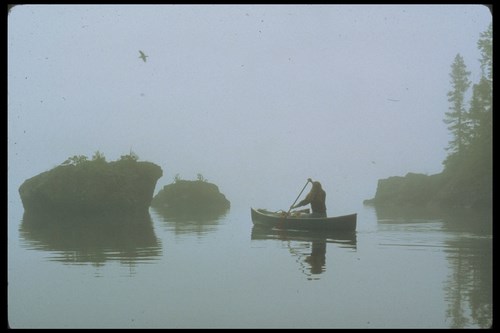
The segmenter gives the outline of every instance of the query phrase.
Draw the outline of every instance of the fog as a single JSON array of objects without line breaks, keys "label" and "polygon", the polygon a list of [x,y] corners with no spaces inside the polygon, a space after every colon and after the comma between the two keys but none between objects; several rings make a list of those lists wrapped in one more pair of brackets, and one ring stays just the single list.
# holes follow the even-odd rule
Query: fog
[{"label": "fog", "polygon": [[[25,5],[12,8],[8,17],[8,172],[9,196],[18,196],[17,190],[24,180],[56,166],[72,155],[91,155],[100,150],[109,162],[133,151],[143,160],[154,162],[163,168],[163,177],[157,182],[156,193],[178,175],[184,179],[196,179],[197,174],[218,185],[233,205],[287,209],[310,177],[321,182],[327,193],[327,206],[330,211],[348,213],[354,205],[374,196],[378,179],[414,172],[430,174],[441,172],[450,135],[443,120],[448,108],[447,93],[451,88],[449,75],[454,57],[460,52],[475,84],[480,78],[478,39],[492,21],[488,8],[480,5],[375,5],[212,5],[140,5],[68,5]],[[139,49],[147,55],[146,62],[140,58]]]}]

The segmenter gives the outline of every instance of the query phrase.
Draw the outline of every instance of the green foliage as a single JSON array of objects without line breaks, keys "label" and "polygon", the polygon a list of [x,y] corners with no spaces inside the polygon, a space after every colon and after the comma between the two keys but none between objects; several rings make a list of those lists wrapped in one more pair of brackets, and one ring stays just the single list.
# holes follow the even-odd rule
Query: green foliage
[{"label": "green foliage", "polygon": [[444,187],[448,194],[447,196],[450,202],[467,202],[473,206],[486,206],[491,205],[492,195],[492,166],[493,162],[492,153],[492,27],[491,23],[487,30],[480,35],[477,45],[481,53],[480,61],[482,73],[480,80],[472,86],[472,94],[468,109],[465,108],[464,95],[470,85],[468,78],[469,73],[461,56],[457,55],[452,66],[451,81],[453,88],[448,94],[449,100],[452,104],[450,108],[451,112],[447,112],[445,122],[454,137],[449,146],[450,153],[443,163],[445,167],[443,173],[448,182]]},{"label": "green foliage", "polygon": [[470,134],[469,125],[464,104],[464,96],[471,83],[468,78],[470,74],[461,55],[457,54],[454,61],[450,75],[451,78],[452,90],[448,92],[448,100],[452,105],[448,108],[452,111],[445,113],[445,117],[444,122],[448,125],[448,129],[452,132],[453,138],[449,143],[447,150],[451,150],[451,152],[460,154],[463,150],[464,147],[468,142]]},{"label": "green foliage", "polygon": [[92,157],[92,161],[102,162],[106,162],[106,160],[104,154],[99,151],[96,151]]},{"label": "green foliage", "polygon": [[492,24],[490,23],[489,27],[480,35],[480,39],[478,40],[477,44],[482,56],[480,60],[481,67],[483,74],[488,80],[492,81]]},{"label": "green foliage", "polygon": [[490,83],[487,78],[483,76],[478,84],[473,85],[473,93],[470,105],[469,114],[468,114],[471,125],[472,132],[471,139],[472,141],[486,135],[491,135],[492,121],[492,88]]},{"label": "green foliage", "polygon": [[477,157],[477,150],[484,151],[480,155],[489,160],[488,153],[491,149],[492,133],[492,25],[490,24],[487,30],[480,35],[477,45],[481,53],[480,63],[483,75],[478,83],[474,84],[472,88],[472,96],[470,102],[468,111],[465,107],[464,96],[471,83],[468,79],[470,72],[466,71],[466,66],[462,57],[458,54],[455,58],[450,75],[451,77],[452,89],[448,94],[449,100],[452,104],[450,107],[451,112],[446,112],[444,122],[449,125],[448,128],[453,136],[452,140],[447,148],[451,152],[443,163],[446,171],[460,165],[473,156]]},{"label": "green foliage", "polygon": [[[84,155],[75,155],[71,157],[64,161],[61,165],[65,166],[66,165],[80,165],[86,162],[90,162],[105,163],[106,159],[104,154],[98,150],[93,153],[91,161]],[[130,154],[124,155],[121,156],[119,161],[131,161],[135,162],[139,159],[138,155],[131,151],[130,150]]]},{"label": "green foliage", "polygon": [[131,161],[136,162],[139,158],[140,157],[136,154],[131,150],[130,149],[130,153],[126,155],[122,155],[120,158],[120,161]]},{"label": "green foliage", "polygon": [[[196,179],[200,182],[207,182],[208,180],[200,173],[198,173]],[[182,181],[182,178],[179,173],[177,173],[174,178],[174,183],[178,183],[178,182]]]},{"label": "green foliage", "polygon": [[87,161],[88,160],[86,156],[84,155],[75,155],[72,157],[70,157],[61,164],[64,165],[79,165]]}]

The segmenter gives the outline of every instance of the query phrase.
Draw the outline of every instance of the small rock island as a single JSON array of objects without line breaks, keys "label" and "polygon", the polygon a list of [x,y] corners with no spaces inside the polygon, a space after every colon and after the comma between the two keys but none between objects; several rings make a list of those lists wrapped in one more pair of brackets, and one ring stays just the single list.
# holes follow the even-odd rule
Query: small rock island
[{"label": "small rock island", "polygon": [[154,208],[168,215],[189,214],[216,214],[226,212],[230,207],[230,201],[226,199],[225,195],[220,192],[218,186],[199,177],[199,180],[183,180],[177,179],[172,183],[163,187],[153,199],[151,205]]},{"label": "small rock island", "polygon": [[70,158],[57,167],[26,180],[19,188],[19,192],[25,212],[38,214],[64,216],[124,215],[147,214],[152,200],[157,180],[162,176],[163,172],[159,166],[150,162],[137,161],[137,155],[133,154],[121,156],[120,160],[107,162],[102,154],[97,152],[91,160],[82,155]]}]

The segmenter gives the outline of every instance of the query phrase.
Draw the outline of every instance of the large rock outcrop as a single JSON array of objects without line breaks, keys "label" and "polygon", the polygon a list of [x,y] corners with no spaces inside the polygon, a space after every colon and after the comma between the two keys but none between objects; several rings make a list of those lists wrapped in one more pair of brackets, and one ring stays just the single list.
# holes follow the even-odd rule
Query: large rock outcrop
[{"label": "large rock outcrop", "polygon": [[491,178],[486,174],[481,177],[472,178],[463,176],[449,175],[445,173],[430,175],[413,173],[409,173],[403,177],[397,176],[379,180],[375,196],[373,199],[363,201],[365,204],[384,205],[406,207],[434,208],[438,207],[445,208],[459,208],[457,207],[482,209],[491,207],[492,197],[492,183]]},{"label": "large rock outcrop", "polygon": [[378,182],[376,193],[374,198],[370,200],[365,200],[365,203],[400,205],[414,205],[419,206],[428,204],[428,203],[440,188],[441,182],[438,175],[428,176],[423,174],[409,173],[404,177],[396,176],[385,179],[380,179]]},{"label": "large rock outcrop", "polygon": [[90,161],[85,161],[76,165],[61,165],[27,180],[20,186],[19,191],[25,211],[31,213],[54,215],[83,215],[87,216],[105,214],[142,214],[147,213],[152,200],[157,180],[162,176],[162,169],[157,165],[150,162],[141,162],[125,159],[112,162],[107,162],[102,160]]},{"label": "large rock outcrop", "polygon": [[165,215],[177,216],[182,215],[196,215],[200,214],[205,215],[217,215],[226,211],[230,208],[230,203],[215,184],[200,180],[193,181],[185,180],[178,180],[173,183],[165,186],[159,192],[153,199],[151,206]]}]

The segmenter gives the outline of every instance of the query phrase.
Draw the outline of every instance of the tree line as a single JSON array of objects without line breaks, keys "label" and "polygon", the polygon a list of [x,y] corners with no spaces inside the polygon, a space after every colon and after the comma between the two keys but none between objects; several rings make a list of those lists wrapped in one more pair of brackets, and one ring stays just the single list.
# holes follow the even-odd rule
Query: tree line
[{"label": "tree line", "polygon": [[477,44],[481,56],[479,60],[481,71],[481,77],[479,82],[473,84],[470,100],[466,102],[465,97],[472,83],[469,78],[470,74],[462,56],[458,52],[451,66],[450,79],[452,88],[447,95],[450,103],[449,111],[445,113],[445,121],[452,135],[452,139],[446,149],[450,152],[444,162],[444,173],[454,173],[466,166],[469,172],[473,168],[475,172],[487,171],[491,170],[492,165],[492,23],[489,27],[480,34]]}]

